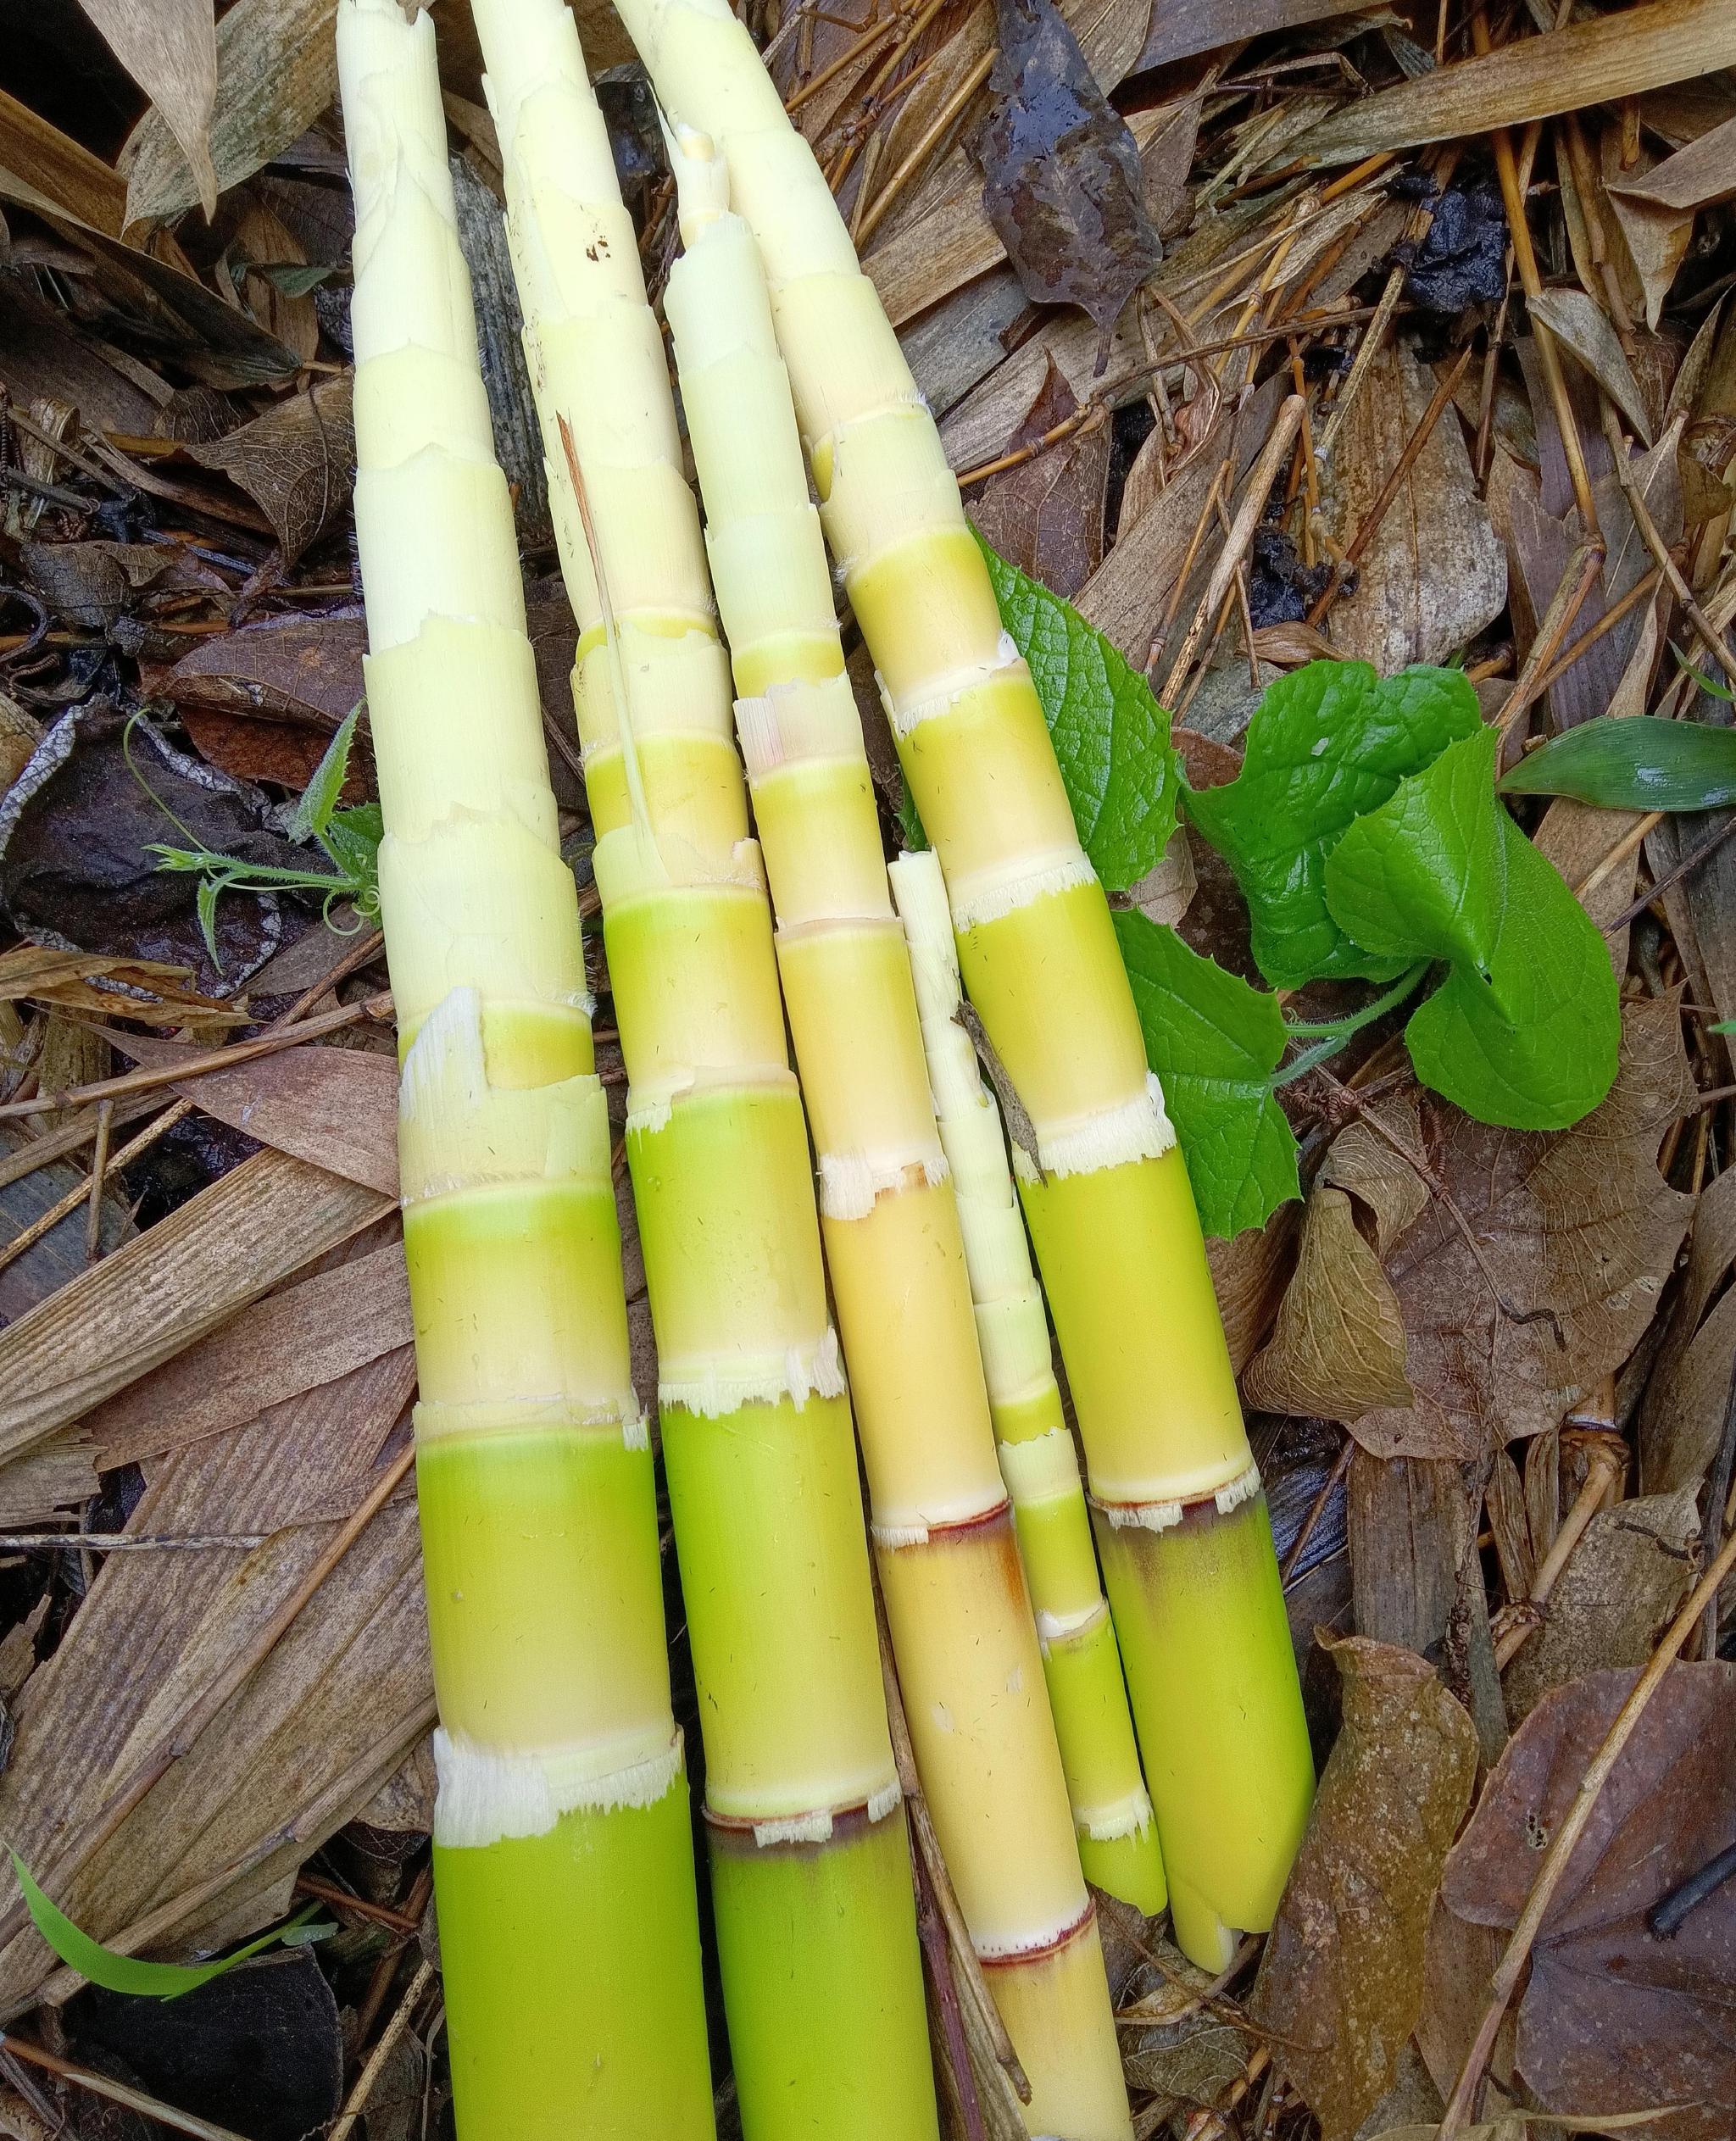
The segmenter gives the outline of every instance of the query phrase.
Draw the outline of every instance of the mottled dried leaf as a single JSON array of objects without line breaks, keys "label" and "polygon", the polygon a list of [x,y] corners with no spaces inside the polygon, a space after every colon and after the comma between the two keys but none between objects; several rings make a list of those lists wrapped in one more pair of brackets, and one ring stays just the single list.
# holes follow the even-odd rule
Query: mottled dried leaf
[{"label": "mottled dried leaf", "polygon": [[351,410],[352,377],[347,373],[297,394],[219,441],[186,449],[201,464],[226,474],[262,508],[277,537],[287,569],[342,515],[349,502],[353,481],[355,449]]},{"label": "mottled dried leaf", "polygon": [[1261,1963],[1249,2009],[1255,2021],[1274,2034],[1276,2060],[1321,2121],[1326,2141],[1352,2134],[1391,2083],[1402,2049],[1422,2011],[1426,1924],[1444,1862],[1472,1798],[1478,1747],[1472,1721],[1421,1656],[1396,1647],[1353,1637],[1329,1646],[1341,1677],[1344,1726],[1324,1772],[1311,1820]]},{"label": "mottled dried leaf", "polygon": [[1488,1445],[1538,1433],[1558,1424],[1572,1404],[1626,1360],[1654,1314],[1692,1210],[1692,1199],[1667,1185],[1655,1164],[1664,1131],[1694,1104],[1673,999],[1630,1004],[1625,1016],[1620,1072],[1610,1095],[1591,1115],[1562,1133],[1516,1132],[1480,1124],[1426,1096],[1422,1102],[1425,1159],[1449,1192],[1476,1247],[1436,1197],[1386,1262],[1405,1314],[1412,1407],[1367,1412],[1357,1423],[1358,1440],[1379,1454],[1474,1459]]},{"label": "mottled dried leaf", "polygon": [[122,65],[147,96],[190,169],[198,198],[208,218],[215,214],[219,187],[210,152],[209,132],[217,91],[218,65],[215,22],[210,0],[79,0]]},{"label": "mottled dried leaf", "polygon": [[1071,29],[1049,0],[999,0],[999,43],[989,82],[996,102],[975,147],[984,171],[984,204],[1032,303],[1075,303],[1089,314],[1104,344],[1127,300],[1162,259],[1162,247],[1143,206],[1140,158],[1132,135],[1093,78]]},{"label": "mottled dried leaf", "polygon": [[1258,1409],[1298,1417],[1319,1417],[1351,1424],[1372,1408],[1407,1405],[1413,1396],[1405,1372],[1405,1328],[1399,1302],[1374,1251],[1359,1233],[1349,1197],[1342,1189],[1317,1186],[1309,1198],[1297,1268],[1280,1308],[1272,1339],[1246,1371],[1244,1390],[1248,1403]]},{"label": "mottled dried leaf", "polygon": [[[1728,1847],[1736,1830],[1736,1666],[1675,1663],[1649,1703],[1601,1793],[1541,1922],[1517,2014],[1516,2059],[1520,2074],[1547,2109],[1558,2112],[1650,2110],[1658,2116],[1648,2130],[1668,2141],[1727,2141],[1736,2103],[1736,2038],[1731,2032],[1729,1987],[1736,1983],[1736,1885],[1726,1883],[1700,1904],[1667,1940],[1650,1932],[1646,1916],[1663,1898]],[[1446,1866],[1441,1900],[1454,1918],[1505,1937],[1527,1904],[1541,1860],[1636,1678],[1632,1671],[1598,1671],[1547,1695],[1514,1737]]]}]

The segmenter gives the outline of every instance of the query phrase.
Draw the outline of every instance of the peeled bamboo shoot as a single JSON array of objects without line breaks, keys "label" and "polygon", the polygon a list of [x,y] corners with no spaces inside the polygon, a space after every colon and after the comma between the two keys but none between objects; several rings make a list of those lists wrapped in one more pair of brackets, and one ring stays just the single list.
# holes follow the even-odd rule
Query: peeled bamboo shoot
[{"label": "peeled bamboo shoot", "polygon": [[709,2140],[713,2127],[687,1782],[670,1706],[652,1451],[632,1381],[605,1098],[594,1072],[576,885],[559,852],[509,493],[496,463],[453,208],[431,19],[408,20],[396,0],[342,0],[337,39],[354,195],[355,509],[370,637],[365,681],[386,828],[379,857],[382,907],[403,1055],[399,1162],[420,1391],[415,1426],[428,1613],[440,1713],[434,1859],[458,2127],[465,2141]]}]

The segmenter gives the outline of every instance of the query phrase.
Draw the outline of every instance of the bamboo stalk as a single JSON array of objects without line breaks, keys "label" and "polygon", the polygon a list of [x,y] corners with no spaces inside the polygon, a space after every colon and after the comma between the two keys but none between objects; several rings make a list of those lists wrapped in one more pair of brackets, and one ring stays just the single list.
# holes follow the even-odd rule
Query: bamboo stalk
[{"label": "bamboo stalk", "polygon": [[662,1440],[705,1741],[706,1810],[723,1988],[743,2129],[750,2140],[934,2141],[938,2126],[904,1819],[887,1721],[849,1407],[827,1310],[805,1119],[788,1060],[764,876],[734,746],[727,659],[717,637],[695,501],[686,482],[662,343],[573,20],[561,0],[474,0],[504,167],[511,242],[564,570],[580,630],[574,681],[614,1004],[629,1077],[626,1137],[658,1347]]},{"label": "bamboo stalk", "polygon": [[1082,850],[1030,676],[1004,642],[992,589],[935,429],[824,183],[726,0],[622,0],[620,9],[670,115],[711,135],[728,161],[732,203],[758,237],[828,542],[877,669],[905,770],[945,876],[966,988],[1036,1133],[1037,1158],[1015,1165],[1078,1413],[1110,1600],[1161,1837],[1178,1938],[1195,1958],[1219,1968],[1243,1930],[1269,1927],[1305,1820],[1314,1782],[1294,1659],[1260,1481],[1249,1449],[1187,1176],[1146,1058],[1105,898]]},{"label": "bamboo stalk", "polygon": [[713,2130],[687,1793],[670,1696],[654,1474],[647,1428],[632,1386],[605,1100],[593,1065],[576,884],[561,858],[509,496],[494,455],[448,172],[431,21],[387,0],[342,0],[337,35],[355,204],[356,520],[370,642],[365,676],[387,831],[379,853],[382,909],[403,1064],[398,1147],[420,1383],[416,1467],[439,1715],[434,1855],[458,2124],[467,2141],[637,2133],[708,2140]]},{"label": "bamboo stalk", "polygon": [[[890,898],[867,759],[842,649],[827,564],[754,240],[727,204],[727,173],[707,138],[683,131],[670,136],[685,247],[665,293],[689,434],[707,510],[706,538],[722,623],[732,649],[737,722],[777,917],[776,959],[819,1163],[821,1226],[868,1476],[875,1552],[920,1775],[970,1935],[1032,2088],[1031,2131],[1118,2141],[1131,2132],[1108,1990],[1005,1488],[998,1465],[958,1210],[935,1121],[910,958]],[[1149,1805],[1136,1775],[1137,1802],[1108,1810],[1120,1833],[1141,1830],[1155,1851]]]}]

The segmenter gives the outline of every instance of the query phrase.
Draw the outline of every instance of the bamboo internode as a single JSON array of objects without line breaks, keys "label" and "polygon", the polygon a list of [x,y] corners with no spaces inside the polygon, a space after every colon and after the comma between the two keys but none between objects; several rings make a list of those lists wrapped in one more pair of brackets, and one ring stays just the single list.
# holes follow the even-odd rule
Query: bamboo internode
[{"label": "bamboo internode", "polygon": [[713,2130],[686,1777],[670,1706],[651,1448],[632,1386],[604,1094],[594,1073],[576,886],[559,852],[509,499],[494,456],[452,192],[431,20],[408,21],[396,0],[342,0],[337,37],[354,197],[356,515],[370,636],[366,682],[386,828],[379,859],[387,947],[403,1047],[399,1160],[420,1382],[417,1465],[430,1628],[441,1717],[434,1855],[458,2122],[467,2140],[552,2141],[571,2133],[708,2139]]},{"label": "bamboo internode", "polygon": [[1244,1431],[1188,1179],[1146,1058],[1107,903],[1081,847],[1031,678],[1002,631],[992,589],[936,431],[823,179],[727,0],[620,0],[670,120],[704,131],[726,155],[732,204],[757,236],[828,543],[875,663],[904,770],[945,876],[965,985],[1031,1121],[1036,1151],[1015,1163],[1079,1420],[1104,1572],[1161,1837],[1178,1939],[1211,1967],[1230,1954],[1237,1929],[1270,1926],[1313,1789],[1311,1763],[1267,1516]]},{"label": "bamboo internode", "polygon": [[719,1947],[736,2079],[748,2141],[824,2135],[859,2141],[933,2141],[937,2123],[905,1831],[884,1706],[849,1407],[827,1309],[805,1118],[788,1061],[765,881],[734,744],[728,663],[717,636],[695,501],[686,484],[660,335],[646,303],[637,249],[570,14],[559,0],[475,0],[505,171],[511,243],[564,570],[580,629],[574,681],[614,1001],[629,1076],[626,1142],[659,1351],[662,1435],[700,1706]]},{"label": "bamboo internode", "polygon": [[870,1486],[876,1554],[919,1771],[966,1924],[1032,2088],[1031,2131],[1082,2141],[1118,2141],[1132,2131],[1094,1914],[1084,1883],[1037,1637],[994,1443],[957,1207],[937,1127],[909,955],[891,901],[860,725],[844,665],[823,540],[809,492],[788,382],[776,348],[763,271],[751,231],[728,208],[726,170],[704,136],[670,135],[685,253],[671,270],[665,300],[707,520],[705,539],[737,688],[737,719],[777,918],[776,955],[817,1156],[821,1228]]}]

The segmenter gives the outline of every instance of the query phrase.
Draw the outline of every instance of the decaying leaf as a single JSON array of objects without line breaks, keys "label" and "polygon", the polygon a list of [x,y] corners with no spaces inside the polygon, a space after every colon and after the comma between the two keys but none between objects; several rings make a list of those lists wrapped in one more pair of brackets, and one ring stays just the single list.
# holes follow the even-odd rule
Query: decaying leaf
[{"label": "decaying leaf", "polygon": [[1408,1405],[1413,1395],[1405,1374],[1405,1329],[1400,1305],[1375,1251],[1360,1235],[1349,1197],[1342,1189],[1317,1186],[1310,1196],[1297,1266],[1283,1302],[1271,1341],[1249,1365],[1244,1381],[1247,1403],[1266,1411],[1354,1423],[1365,1411]]},{"label": "decaying leaf", "polygon": [[1131,134],[1093,78],[1073,34],[1049,0],[999,0],[999,43],[990,81],[996,102],[975,147],[984,170],[984,200],[990,217],[1032,303],[1075,303],[1088,313],[1099,329],[1100,370],[1110,334],[1127,299],[1162,259],[1162,246],[1143,209],[1138,151]]},{"label": "decaying leaf", "polygon": [[1550,1593],[1541,1627],[1532,1635],[1508,1667],[1502,1682],[1510,1716],[1516,1727],[1550,1690],[1594,1669],[1644,1666],[1685,1596],[1694,1579],[1694,1552],[1701,1532],[1697,1488],[1689,1486],[1671,1493],[1624,1500],[1594,1516]]},{"label": "decaying leaf", "polygon": [[[334,25],[337,0],[238,0],[218,22],[216,32],[216,93],[210,128],[210,157],[219,189],[226,189],[249,177],[296,139],[331,103],[337,89]],[[127,225],[166,221],[199,202],[198,183],[171,131],[154,110],[136,126],[120,158],[128,180]]]},{"label": "decaying leaf", "polygon": [[[298,790],[305,786],[338,726],[363,696],[361,659],[365,648],[365,626],[359,615],[342,614],[267,619],[235,631],[203,638],[171,668],[151,670],[147,681],[153,692],[173,703],[201,755],[242,781],[270,781]],[[344,798],[357,802],[372,784],[353,770]],[[364,758],[366,738],[359,734],[354,759]]]},{"label": "decaying leaf", "polygon": [[1330,1646],[1343,1687],[1344,1726],[1321,1779],[1316,1807],[1262,1961],[1249,2012],[1277,2040],[1277,2060],[1320,2119],[1326,2141],[1352,2134],[1388,2088],[1423,2005],[1425,1928],[1443,1864],[1470,1802],[1478,1758],[1472,1721],[1420,1656],[1396,1647],[1354,1637]]},{"label": "decaying leaf", "polygon": [[1549,289],[1527,300],[1527,310],[1572,352],[1625,415],[1644,445],[1652,444],[1653,426],[1633,370],[1605,314],[1583,289]]},{"label": "decaying leaf", "polygon": [[187,448],[196,460],[226,474],[262,507],[277,537],[287,568],[338,520],[348,506],[353,481],[355,448],[351,409],[351,376],[345,373],[290,398],[219,441]]},{"label": "decaying leaf", "polygon": [[[1729,1988],[1736,1981],[1736,1887],[1728,1882],[1704,1899],[1668,1939],[1652,1934],[1646,1918],[1661,1900],[1728,1847],[1736,1830],[1736,1666],[1677,1663],[1670,1667],[1605,1785],[1541,1923],[1518,2008],[1516,2054],[1519,2073],[1546,2108],[1561,2113],[1650,2111],[1664,2141],[1726,2141],[1736,2107],[1736,2044],[1729,2028]],[[1505,1938],[1527,1902],[1542,1857],[1636,1677],[1632,1671],[1597,1671],[1546,1695],[1513,1738],[1445,1867],[1441,1901],[1453,1919]],[[1449,1954],[1431,1941],[1431,1980]]]},{"label": "decaying leaf", "polygon": [[1357,1421],[1358,1438],[1372,1451],[1473,1459],[1491,1443],[1535,1434],[1559,1423],[1571,1405],[1626,1359],[1653,1314],[1691,1212],[1691,1199],[1664,1182],[1655,1160],[1666,1127],[1693,1104],[1674,1002],[1660,998],[1627,1009],[1619,1075],[1611,1094],[1590,1116],[1563,1133],[1523,1133],[1495,1129],[1424,1099],[1424,1159],[1453,1197],[1457,1219],[1435,1198],[1386,1264],[1405,1315],[1412,1407],[1369,1411]]},{"label": "decaying leaf", "polygon": [[[1065,598],[1073,597],[1101,563],[1104,551],[1104,511],[1110,455],[1109,427],[1100,422],[1082,426],[1021,464],[989,479],[971,498],[971,518],[982,534],[1000,554]],[[1041,392],[1005,448],[1010,454],[1032,445],[1078,414],[1078,402],[1063,375],[1051,364]]]},{"label": "decaying leaf", "polygon": [[1705,1476],[1721,1443],[1731,1394],[1731,1363],[1736,1357],[1736,1291],[1728,1283],[1736,1265],[1736,1169],[1718,1175],[1700,1200],[1683,1280],[1641,1409],[1638,1431],[1641,1488],[1650,1495],[1696,1484]]},{"label": "decaying leaf", "polygon": [[216,212],[218,186],[208,135],[217,92],[218,63],[214,14],[209,0],[79,0],[116,56],[148,97],[190,169],[198,199],[209,218]]}]

